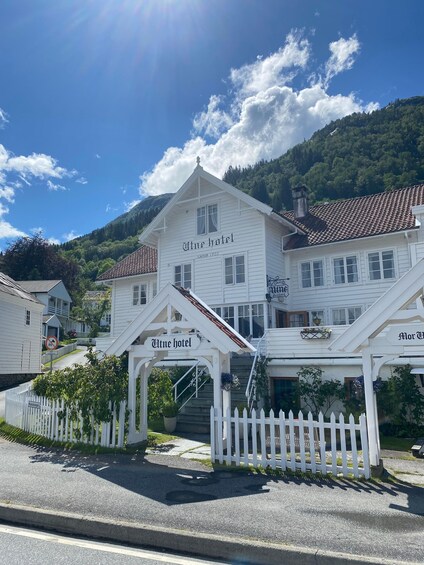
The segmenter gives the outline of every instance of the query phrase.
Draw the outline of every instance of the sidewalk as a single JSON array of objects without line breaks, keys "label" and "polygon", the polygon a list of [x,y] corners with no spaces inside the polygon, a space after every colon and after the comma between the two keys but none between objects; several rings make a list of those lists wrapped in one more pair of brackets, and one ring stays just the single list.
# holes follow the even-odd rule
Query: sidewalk
[{"label": "sidewalk", "polygon": [[290,476],[280,477],[242,472],[230,472],[224,468],[210,469],[198,460],[209,455],[201,438],[176,440],[143,456],[113,455],[91,456],[22,446],[0,439],[0,520],[140,545],[145,545],[245,563],[279,564],[356,563],[421,563],[424,552],[424,489],[409,484],[336,480],[314,480]]}]

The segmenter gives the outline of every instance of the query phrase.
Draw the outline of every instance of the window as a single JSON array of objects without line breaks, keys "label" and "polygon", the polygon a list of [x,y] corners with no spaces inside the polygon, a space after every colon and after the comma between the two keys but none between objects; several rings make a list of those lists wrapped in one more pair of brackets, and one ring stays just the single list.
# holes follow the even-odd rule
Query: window
[{"label": "window", "polygon": [[[222,306],[214,307],[213,310],[244,337],[260,338],[264,333],[265,324],[264,317],[264,304],[242,304],[244,305],[232,306]],[[237,314],[237,318],[235,320],[235,313]]]},{"label": "window", "polygon": [[26,310],[25,313],[25,322],[28,327],[31,323],[31,314],[30,310]]},{"label": "window", "polygon": [[145,284],[140,284],[138,285],[134,285],[133,288],[133,306],[142,305],[146,304],[147,302],[147,285]]},{"label": "window", "polygon": [[174,269],[174,281],[175,285],[180,287],[187,288],[191,288],[192,284],[191,275],[191,265],[189,262],[188,264],[176,265]]},{"label": "window", "polygon": [[263,336],[264,332],[264,304],[252,304],[252,331],[251,333],[253,338],[258,338]]},{"label": "window", "polygon": [[232,306],[223,306],[222,308],[222,312],[221,316],[230,326],[234,328],[234,307]]},{"label": "window", "polygon": [[251,335],[250,328],[250,309],[249,305],[238,305],[238,331],[243,337],[247,337]]},{"label": "window", "polygon": [[335,284],[339,284],[352,283],[358,282],[358,275],[357,256],[349,256],[347,257],[337,258],[333,259],[334,280]]},{"label": "window", "polygon": [[238,284],[245,283],[245,259],[243,254],[238,256],[228,257],[225,258],[225,284]]},{"label": "window", "polygon": [[217,204],[214,204],[201,207],[197,209],[197,235],[204,235],[209,233],[218,232],[218,208]]},{"label": "window", "polygon": [[369,276],[371,281],[372,280],[390,279],[395,278],[394,251],[390,250],[391,251],[386,251],[369,253],[368,256]]},{"label": "window", "polygon": [[315,287],[324,286],[324,276],[323,263],[322,259],[317,261],[305,262],[301,263],[301,284],[302,288],[308,288]]},{"label": "window", "polygon": [[319,326],[324,324],[325,322],[325,318],[324,311],[312,311],[310,312],[309,313],[309,325],[312,326]]},{"label": "window", "polygon": [[332,317],[334,325],[346,325],[351,324],[361,315],[362,311],[362,307],[350,307],[346,308],[340,308],[332,310]]},{"label": "window", "polygon": [[287,317],[288,327],[303,327],[307,325],[308,323],[308,313],[303,311],[298,311],[300,312],[289,312],[287,313]]}]

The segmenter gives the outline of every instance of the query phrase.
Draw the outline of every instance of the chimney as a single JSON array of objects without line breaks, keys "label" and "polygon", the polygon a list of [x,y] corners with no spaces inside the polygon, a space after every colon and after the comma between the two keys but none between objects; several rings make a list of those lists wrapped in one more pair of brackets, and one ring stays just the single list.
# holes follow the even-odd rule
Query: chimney
[{"label": "chimney", "polygon": [[308,190],[306,186],[303,185],[292,189],[292,193],[294,212],[294,216],[297,220],[303,218],[308,215],[309,211],[309,207],[307,191]]}]

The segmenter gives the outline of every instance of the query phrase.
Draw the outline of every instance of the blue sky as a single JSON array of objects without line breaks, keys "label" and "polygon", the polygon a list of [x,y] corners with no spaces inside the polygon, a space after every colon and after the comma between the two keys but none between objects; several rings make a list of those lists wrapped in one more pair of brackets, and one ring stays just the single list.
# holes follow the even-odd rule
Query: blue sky
[{"label": "blue sky", "polygon": [[198,154],[205,169],[221,177],[230,164],[243,166],[278,156],[328,122],[356,111],[371,111],[396,99],[423,94],[424,76],[422,72],[424,3],[420,0],[391,1],[289,0],[0,0],[0,249],[4,249],[12,238],[41,228],[45,237],[59,243],[104,225],[146,195],[176,191],[195,167]]}]

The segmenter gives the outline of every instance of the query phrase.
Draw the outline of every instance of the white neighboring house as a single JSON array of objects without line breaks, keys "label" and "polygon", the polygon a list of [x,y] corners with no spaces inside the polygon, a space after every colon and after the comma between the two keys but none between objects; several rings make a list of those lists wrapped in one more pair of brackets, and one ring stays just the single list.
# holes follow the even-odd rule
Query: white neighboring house
[{"label": "white neighboring house", "polygon": [[[90,290],[85,293],[82,300],[83,307],[96,308],[105,300],[110,300],[109,291],[103,290]],[[100,332],[109,333],[111,324],[111,309],[109,306],[104,313],[100,321]],[[90,326],[85,321],[79,320],[76,327],[79,336],[87,336],[91,330]]]},{"label": "white neighboring house", "polygon": [[[260,346],[269,359],[268,368],[273,408],[295,408],[294,390],[299,369],[306,365],[321,366],[328,378],[337,378],[348,384],[364,372],[360,352],[332,351],[331,344],[424,255],[424,185],[417,186],[316,206],[309,208],[306,189],[301,187],[293,191],[294,211],[280,213],[213,176],[198,165],[190,177],[140,236],[141,248],[100,276],[98,280],[112,287],[112,319],[110,340],[97,343],[99,349],[105,350],[168,282],[190,289],[239,333],[257,345],[263,335]],[[424,358],[419,354],[407,360],[414,366],[424,368]],[[390,374],[390,365],[382,367],[382,376]],[[393,361],[392,365],[406,362],[406,358]]]},{"label": "white neighboring house", "polygon": [[35,281],[19,281],[18,284],[28,292],[34,295],[40,302],[44,304],[43,319],[43,337],[52,336],[59,338],[60,327],[65,333],[74,328],[75,323],[70,317],[70,312],[72,300],[64,284],[61,280],[37,280]]},{"label": "white neighboring house", "polygon": [[0,272],[0,317],[1,321],[0,330],[0,389],[9,387],[29,380],[41,372],[41,349],[43,305],[40,301],[9,277]]}]

